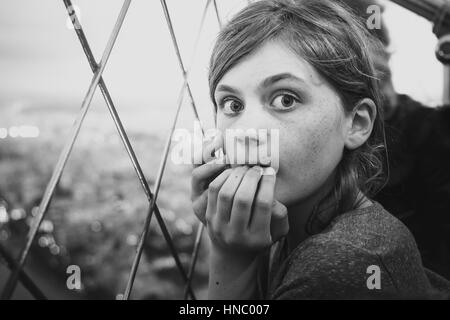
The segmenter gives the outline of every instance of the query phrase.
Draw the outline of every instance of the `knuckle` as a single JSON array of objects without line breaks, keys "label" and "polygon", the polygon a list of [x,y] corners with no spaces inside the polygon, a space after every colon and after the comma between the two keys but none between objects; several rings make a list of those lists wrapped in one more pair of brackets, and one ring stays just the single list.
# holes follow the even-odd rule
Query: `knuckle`
[{"label": "knuckle", "polygon": [[240,234],[233,230],[230,231],[225,234],[223,239],[225,243],[229,246],[235,246],[242,245],[243,242],[242,241]]},{"label": "knuckle", "polygon": [[217,195],[219,193],[220,189],[220,185],[216,182],[215,183],[214,181],[210,183],[208,187],[209,194]]},{"label": "knuckle", "polygon": [[249,197],[244,194],[240,194],[235,196],[235,201],[236,205],[240,208],[246,208],[250,206],[250,201]]},{"label": "knuckle", "polygon": [[224,232],[222,228],[216,223],[212,225],[212,228],[211,228],[216,238],[223,240],[224,238]]},{"label": "knuckle", "polygon": [[207,211],[204,218],[206,222],[208,227],[210,227],[212,224],[213,220],[213,216],[212,212],[209,211],[211,210],[207,210]]},{"label": "knuckle", "polygon": [[252,167],[248,172],[247,174],[252,178],[259,179],[260,175],[261,177],[260,169],[255,168],[257,167]]},{"label": "knuckle", "polygon": [[222,239],[225,245],[226,244],[227,246],[231,246],[233,244],[233,240],[230,234],[224,234]]},{"label": "knuckle", "polygon": [[272,206],[272,204],[269,200],[265,199],[261,199],[257,201],[256,206],[259,210],[266,211],[270,210]]},{"label": "knuckle", "polygon": [[207,229],[210,236],[215,239],[218,237],[218,231],[216,226],[213,221],[209,220],[207,220]]},{"label": "knuckle", "polygon": [[224,202],[231,202],[233,198],[233,194],[230,192],[229,191],[225,191],[221,190],[218,194],[218,197],[219,201]]}]

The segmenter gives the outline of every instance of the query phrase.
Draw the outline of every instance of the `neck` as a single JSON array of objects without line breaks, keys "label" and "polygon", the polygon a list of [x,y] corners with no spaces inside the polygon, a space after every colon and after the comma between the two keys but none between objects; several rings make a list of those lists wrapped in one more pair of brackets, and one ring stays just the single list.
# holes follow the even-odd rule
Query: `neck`
[{"label": "neck", "polygon": [[289,231],[287,237],[289,251],[290,251],[299,245],[303,241],[311,235],[307,233],[307,223],[309,218],[312,213],[314,208],[325,196],[329,192],[333,186],[334,177],[335,176],[331,175],[319,190],[302,200],[289,206],[288,207]]},{"label": "neck", "polygon": [[[307,231],[307,224],[315,206],[323,199],[333,186],[333,179],[331,176],[317,192],[303,200],[288,207],[289,231],[287,237],[287,241],[289,252],[310,236]],[[358,192],[357,201],[359,204],[357,208],[363,208],[373,204],[362,192]]]},{"label": "neck", "polygon": [[287,235],[287,239],[289,251],[297,246],[310,235],[306,232],[306,227],[308,219],[311,214],[315,204],[311,201],[306,201],[301,203],[290,206],[289,205],[288,209],[289,231]]}]

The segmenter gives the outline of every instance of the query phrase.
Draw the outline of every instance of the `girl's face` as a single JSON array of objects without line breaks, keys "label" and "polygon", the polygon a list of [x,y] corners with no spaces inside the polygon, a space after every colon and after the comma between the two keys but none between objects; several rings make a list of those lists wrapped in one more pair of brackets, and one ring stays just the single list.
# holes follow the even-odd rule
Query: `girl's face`
[{"label": "girl's face", "polygon": [[[312,66],[282,43],[273,41],[265,44],[228,71],[220,81],[215,92],[215,100],[218,106],[217,119],[217,128],[225,134],[228,129],[255,130],[279,130],[279,150],[272,150],[272,160],[278,156],[279,167],[275,189],[275,198],[286,205],[290,205],[306,199],[321,188],[334,171],[341,158],[344,147],[345,115],[341,100],[336,92]],[[270,137],[251,144],[260,146],[271,141]]]}]

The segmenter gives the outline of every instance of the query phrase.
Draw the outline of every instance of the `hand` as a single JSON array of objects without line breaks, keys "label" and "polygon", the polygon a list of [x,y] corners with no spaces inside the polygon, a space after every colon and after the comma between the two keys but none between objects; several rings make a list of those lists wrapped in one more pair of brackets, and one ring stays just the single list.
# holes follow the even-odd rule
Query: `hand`
[{"label": "hand", "polygon": [[212,180],[218,176],[227,166],[224,161],[215,161],[214,152],[222,148],[223,142],[221,134],[211,141],[204,141],[202,149],[202,160],[204,164],[198,166],[194,166],[192,173],[191,186],[191,200],[193,204],[193,211],[202,223],[206,225],[205,215],[207,206],[208,192],[208,186]]},{"label": "hand", "polygon": [[206,215],[207,228],[214,248],[226,255],[230,253],[235,254],[239,252],[256,254],[267,248],[274,242],[287,233],[289,228],[286,207],[274,199],[275,175],[262,175],[263,171],[258,165],[251,168],[247,166],[242,166],[232,169],[226,169],[211,182],[208,189]]}]

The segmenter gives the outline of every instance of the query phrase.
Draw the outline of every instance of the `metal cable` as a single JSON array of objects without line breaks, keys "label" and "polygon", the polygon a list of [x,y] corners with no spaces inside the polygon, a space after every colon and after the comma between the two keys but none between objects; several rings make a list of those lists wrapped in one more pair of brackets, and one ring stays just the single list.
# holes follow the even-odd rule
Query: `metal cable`
[{"label": "metal cable", "polygon": [[[24,270],[21,270],[19,274],[19,279],[23,285],[35,299],[40,300],[48,300],[44,294]],[[17,264],[12,255],[0,242],[0,255],[2,255],[6,263],[7,267],[11,270],[17,269]]]},{"label": "metal cable", "polygon": [[[119,134],[129,156],[136,173],[150,204],[152,202],[153,195],[137,158],[126,133],[108,90],[104,81],[101,77],[99,84],[100,89],[103,95]],[[93,73],[97,67],[97,64],[94,57],[86,37],[77,16],[75,12],[71,13],[70,9],[72,5],[71,0],[63,0],[69,14],[72,17],[76,32],[84,51],[87,57]],[[165,224],[161,216],[158,206],[155,203],[155,215],[159,218],[157,218],[164,237],[169,246],[172,255],[180,272],[184,272],[182,265],[177,252],[174,247],[173,242]]]},{"label": "metal cable", "polygon": [[[155,183],[155,191],[144,226],[137,249],[123,298],[125,300],[129,299],[139,265],[142,254],[144,241],[148,233],[152,214],[159,192],[162,179],[164,173],[173,135],[182,105],[186,89],[187,89],[196,119],[201,123],[195,103],[188,81],[188,74],[183,62],[176,38],[168,9],[165,1],[161,0],[161,2],[169,29],[174,47],[183,76],[183,84],[179,94],[176,112],[174,116],[171,128],[164,148],[163,155]],[[206,3],[199,31],[194,46],[194,55],[197,47],[200,34],[202,30],[206,14],[206,10],[209,5],[210,0]],[[191,288],[189,279],[183,270],[182,275],[186,283],[186,290],[194,300],[195,296]],[[201,126],[202,134],[204,131]]]},{"label": "metal cable", "polygon": [[123,5],[100,62],[99,66],[95,72],[88,90],[83,101],[80,112],[75,121],[74,125],[70,134],[70,138],[61,153],[50,180],[47,186],[40,204],[38,210],[37,214],[29,231],[26,244],[20,254],[17,266],[11,274],[4,288],[1,299],[10,299],[16,287],[19,275],[24,265],[33,241],[37,233],[39,227],[46,213],[55,190],[79,133],[83,121],[90,105],[101,76],[105,68],[111,53],[131,2],[131,0],[124,0]]}]

